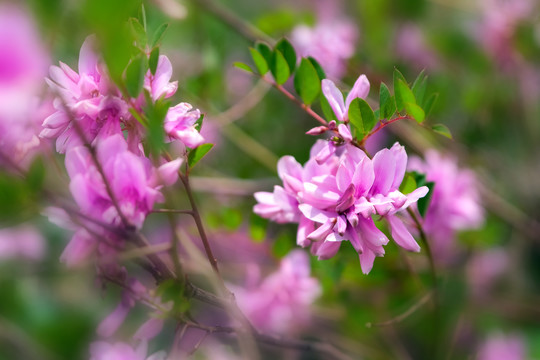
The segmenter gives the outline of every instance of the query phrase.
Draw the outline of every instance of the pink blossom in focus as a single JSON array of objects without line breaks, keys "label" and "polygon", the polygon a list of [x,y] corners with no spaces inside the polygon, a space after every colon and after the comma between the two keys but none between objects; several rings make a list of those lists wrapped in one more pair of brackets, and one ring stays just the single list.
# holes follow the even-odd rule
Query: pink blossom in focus
[{"label": "pink blossom in focus", "polygon": [[161,351],[150,356],[147,356],[147,342],[143,341],[135,348],[125,343],[118,342],[113,344],[101,341],[90,344],[90,360],[166,360],[166,352]]},{"label": "pink blossom in focus", "polygon": [[40,123],[52,111],[48,102],[40,98],[49,61],[49,54],[43,46],[43,42],[31,18],[23,9],[13,5],[2,4],[0,8],[0,153],[0,166],[13,165],[26,168],[40,148],[40,141],[38,137]]},{"label": "pink blossom in focus", "polygon": [[375,257],[384,255],[383,246],[388,243],[388,239],[375,225],[372,216],[377,215],[387,220],[393,237],[397,244],[409,251],[419,251],[420,248],[397,214],[413,204],[427,194],[428,187],[421,187],[406,195],[398,191],[407,167],[407,156],[403,147],[396,143],[391,149],[382,149],[371,159],[360,149],[350,144],[344,145],[322,162],[316,157],[326,145],[324,140],[320,140],[312,147],[310,160],[303,167],[290,156],[283,157],[278,164],[278,172],[284,184],[284,188],[277,186],[273,193],[263,192],[254,193],[258,203],[254,208],[254,212],[261,216],[279,222],[298,222],[297,243],[302,246],[312,246],[311,251],[321,259],[327,259],[334,256],[338,250],[342,241],[349,240],[359,255],[362,271],[367,274],[371,270]]},{"label": "pink blossom in focus", "polygon": [[477,360],[498,360],[502,359],[507,360],[523,360],[527,359],[526,349],[524,341],[519,335],[505,335],[501,333],[496,333],[489,336],[486,341],[482,344],[478,353]]},{"label": "pink blossom in focus", "polygon": [[434,151],[427,151],[424,161],[416,157],[410,159],[408,170],[426,174],[426,180],[435,183],[431,200],[423,224],[423,229],[433,243],[433,251],[435,255],[442,259],[452,254],[455,246],[455,233],[460,230],[473,229],[480,227],[483,223],[484,217],[484,211],[481,205],[480,196],[477,189],[478,185],[474,173],[470,170],[459,168],[456,159],[448,157]]},{"label": "pink blossom in focus", "polygon": [[[309,257],[302,250],[295,250],[282,259],[279,270],[271,274],[258,283],[252,277],[252,283],[245,288],[235,287],[234,292],[240,308],[257,329],[281,334],[285,334],[293,332],[308,324],[311,316],[310,305],[321,295],[321,288],[318,280],[310,276]],[[250,270],[256,272],[255,277],[258,277],[258,270],[255,268]]]},{"label": "pink blossom in focus", "polygon": [[44,257],[45,249],[45,240],[41,234],[34,227],[27,225],[21,225],[16,227],[0,229],[0,260],[4,260],[18,258],[23,258],[31,260],[39,260]]},{"label": "pink blossom in focus", "polygon": [[[356,42],[358,37],[358,28],[351,22],[343,18],[330,18],[324,14],[319,12],[320,21],[313,28],[306,25],[299,25],[292,30],[291,37],[291,41],[300,56],[305,57],[311,56],[317,60],[323,68],[328,76],[335,79],[341,78],[346,71],[347,60],[354,55]],[[323,12],[327,9],[322,9]]]},{"label": "pink blossom in focus", "polygon": [[[321,83],[322,92],[332,109],[336,118],[329,122],[327,126],[319,126],[308,131],[307,134],[312,135],[319,135],[331,130],[333,136],[337,138],[337,143],[350,143],[353,139],[348,123],[348,113],[350,105],[356,98],[366,99],[370,90],[370,82],[364,74],[359,76],[345,100],[342,93],[332,81],[328,79],[323,79]],[[336,150],[336,145],[334,140],[329,140],[326,144],[315,157],[319,163],[325,162],[329,157],[333,155]],[[341,122],[338,126],[337,122]]]}]

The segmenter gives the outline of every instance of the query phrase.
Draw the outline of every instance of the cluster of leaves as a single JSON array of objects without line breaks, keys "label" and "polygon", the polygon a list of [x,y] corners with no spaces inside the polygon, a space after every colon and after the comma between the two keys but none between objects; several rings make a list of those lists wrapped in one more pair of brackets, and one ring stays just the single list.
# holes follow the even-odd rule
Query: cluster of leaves
[{"label": "cluster of leaves", "polygon": [[274,78],[276,85],[280,86],[284,84],[294,75],[294,88],[304,103],[309,106],[314,103],[317,99],[321,92],[321,80],[326,78],[325,72],[317,61],[313,57],[301,58],[299,64],[297,55],[293,47],[287,39],[283,38],[272,48],[267,44],[263,42],[256,43],[254,47],[250,48],[250,53],[256,69],[255,72],[249,65],[239,62],[235,63],[235,66],[251,73],[257,73],[261,76],[265,76],[269,71]]},{"label": "cluster of leaves", "polygon": [[[393,78],[393,96],[385,82],[381,83],[379,97],[379,109],[374,111],[367,101],[361,98],[354,99],[349,106],[348,115],[348,120],[352,127],[353,136],[361,142],[365,141],[371,134],[378,122],[384,123],[399,118],[411,118],[421,125],[430,113],[438,96],[437,92],[427,96],[427,77],[422,70],[411,86],[405,79],[401,72],[395,68]],[[290,42],[283,38],[272,49],[267,43],[259,42],[249,49],[256,71],[246,64],[237,62],[235,66],[246,71],[263,76],[270,72],[274,78],[276,86],[282,86],[294,75],[294,88],[306,106],[311,106],[317,99],[321,93],[321,81],[326,78],[325,72],[313,57],[301,58],[298,63],[296,52]],[[320,105],[326,120],[334,120],[336,117],[324,96],[320,96]],[[441,124],[431,126],[432,130],[451,139],[451,134],[448,128]]]}]

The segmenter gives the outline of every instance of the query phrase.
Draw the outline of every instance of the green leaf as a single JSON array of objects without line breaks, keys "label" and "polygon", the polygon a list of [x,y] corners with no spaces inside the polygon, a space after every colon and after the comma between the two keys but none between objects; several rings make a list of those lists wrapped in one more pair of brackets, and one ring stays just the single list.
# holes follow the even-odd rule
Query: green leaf
[{"label": "green leaf", "polygon": [[405,104],[405,108],[408,115],[412,116],[418,123],[422,123],[425,119],[425,113],[423,109],[416,104],[414,103],[406,102]]},{"label": "green leaf", "polygon": [[381,83],[380,90],[380,119],[390,119],[396,110],[396,105],[394,97],[391,95],[389,90],[385,83]]},{"label": "green leaf", "polygon": [[429,190],[425,197],[419,199],[417,203],[417,207],[419,212],[422,217],[425,217],[425,215],[429,206],[432,197],[433,191],[435,184],[434,182],[428,182],[424,184],[429,188]]},{"label": "green leaf", "polygon": [[349,107],[348,115],[350,123],[361,133],[366,136],[376,124],[377,120],[373,111],[369,105],[364,99],[360,98],[355,98],[351,103]]},{"label": "green leaf", "polygon": [[442,124],[436,124],[432,126],[432,130],[437,133],[450,139],[452,139],[452,135],[449,129],[449,128]]},{"label": "green leaf", "polygon": [[190,152],[188,156],[188,164],[190,168],[192,168],[210,151],[214,145],[215,144],[208,143],[207,144],[203,144],[192,150]]},{"label": "green leaf", "polygon": [[255,48],[263,57],[266,61],[267,64],[270,64],[272,62],[273,52],[268,44],[267,44],[263,42],[257,42],[255,46]]},{"label": "green leaf", "polygon": [[251,238],[254,242],[261,243],[266,238],[266,234],[269,221],[260,217],[254,213],[251,213],[249,224],[249,233]]},{"label": "green leaf", "polygon": [[144,80],[144,76],[146,72],[147,68],[147,63],[146,58],[140,55],[131,60],[129,64],[126,69],[125,76],[125,83],[128,93],[131,97],[135,98],[141,93],[143,86]]},{"label": "green leaf", "polygon": [[152,38],[151,47],[154,47],[158,45],[161,41],[163,37],[165,32],[167,29],[169,25],[167,23],[163,23],[165,24],[160,25],[156,31],[155,31],[153,36]]},{"label": "green leaf", "polygon": [[424,106],[426,116],[428,116],[432,111],[435,103],[438,98],[439,94],[437,93],[433,93],[427,100]]},{"label": "green leaf", "polygon": [[326,75],[322,67],[317,61],[317,60],[310,56],[308,59],[314,67],[316,69],[318,76],[321,81],[326,78]]},{"label": "green leaf", "polygon": [[332,120],[336,120],[336,116],[328,101],[325,96],[320,96],[320,105],[326,120],[330,121]]},{"label": "green leaf", "polygon": [[290,74],[294,73],[296,66],[296,64],[297,56],[293,46],[290,43],[287,39],[283,38],[276,44],[275,49],[280,51],[281,53],[285,59],[288,65]]},{"label": "green leaf", "polygon": [[270,69],[275,80],[278,85],[284,84],[288,79],[290,75],[289,65],[284,57],[280,51],[276,49],[273,54],[272,61],[270,65]]},{"label": "green leaf", "polygon": [[416,100],[416,103],[422,105],[423,103],[424,98],[427,86],[427,77],[424,73],[424,69],[418,76],[414,82],[412,87],[412,91]]},{"label": "green leaf", "polygon": [[242,225],[243,217],[241,212],[238,209],[226,207],[221,209],[221,213],[222,223],[228,230],[233,231],[238,229]]},{"label": "green leaf", "polygon": [[251,73],[253,73],[253,70],[247,64],[240,62],[234,62],[233,66],[237,68],[245,71]]},{"label": "green leaf", "polygon": [[408,86],[406,82],[400,79],[399,78],[395,84],[394,83],[395,88],[394,88],[396,104],[398,111],[402,111],[406,103],[416,104],[416,100],[412,91]]},{"label": "green leaf", "polygon": [[394,92],[397,109],[399,111],[400,111],[404,108],[404,104],[401,97],[398,97],[398,84],[401,80],[404,84],[408,84],[407,83],[404,77],[401,73],[396,67],[394,70],[393,76],[393,80]]},{"label": "green leaf", "polygon": [[269,69],[268,64],[265,58],[260,52],[253,48],[249,48],[253,61],[258,71],[261,75],[263,75],[267,73]]},{"label": "green leaf", "polygon": [[164,137],[163,124],[171,103],[167,100],[160,98],[153,103],[149,94],[148,91],[144,91],[147,103],[147,106],[143,109],[148,119],[148,130],[146,138],[148,142],[148,150],[154,154],[158,154],[162,150],[164,143]]},{"label": "green leaf", "polygon": [[144,28],[141,24],[138,19],[134,18],[130,18],[128,21],[131,28],[132,33],[136,42],[139,47],[143,49],[146,47],[147,43],[147,36],[146,32]]},{"label": "green leaf", "polygon": [[320,92],[321,88],[321,81],[319,78],[316,70],[308,59],[302,58],[300,65],[294,78],[294,86],[296,91],[300,96],[305,104],[310,105],[316,99]]},{"label": "green leaf", "polygon": [[418,186],[413,175],[409,173],[407,173],[404,178],[399,188],[400,192],[404,194],[408,194],[415,190]]},{"label": "green leaf", "polygon": [[156,72],[159,59],[159,51],[160,53],[159,47],[155,47],[151,52],[149,58],[149,68],[151,72],[152,75],[155,75]]}]

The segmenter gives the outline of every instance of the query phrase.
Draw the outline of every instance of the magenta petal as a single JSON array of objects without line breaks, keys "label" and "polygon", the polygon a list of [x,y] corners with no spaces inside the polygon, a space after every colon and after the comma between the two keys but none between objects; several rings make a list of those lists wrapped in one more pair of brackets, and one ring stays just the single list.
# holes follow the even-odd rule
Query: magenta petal
[{"label": "magenta petal", "polygon": [[398,245],[407,250],[416,252],[420,252],[420,247],[414,239],[401,220],[395,216],[389,216],[385,219],[387,219],[390,225],[391,230],[391,234],[394,240]]},{"label": "magenta petal", "polygon": [[370,84],[366,76],[363,73],[356,81],[352,89],[348,95],[346,101],[346,108],[348,109],[351,103],[354,99],[359,98],[366,99],[369,93],[370,89]]},{"label": "magenta petal", "polygon": [[131,308],[122,302],[115,308],[115,310],[106,317],[100,324],[97,329],[97,333],[101,336],[105,337],[109,337],[113,335],[122,324],[124,321]]},{"label": "magenta petal", "polygon": [[344,141],[349,142],[353,140],[352,135],[347,125],[343,124],[339,124],[338,127],[338,132],[341,136]]},{"label": "magenta petal", "polygon": [[318,257],[319,260],[324,260],[332,258],[336,254],[340,247],[341,243],[340,241],[326,241],[322,242],[316,242],[312,245],[311,252]]},{"label": "magenta petal", "polygon": [[133,337],[134,339],[141,340],[150,340],[156,336],[160,333],[163,327],[164,323],[164,319],[155,318],[151,318],[143,324],[137,331]]},{"label": "magenta petal", "polygon": [[399,189],[399,185],[400,186],[405,174],[407,166],[407,155],[403,146],[396,142],[390,150],[394,154],[395,162],[395,171],[394,178],[393,182],[391,186],[391,190]]},{"label": "magenta petal", "polygon": [[334,213],[326,211],[321,210],[312,206],[308,204],[302,204],[298,205],[299,209],[305,217],[315,222],[320,223],[324,223],[334,215]]},{"label": "magenta petal", "polygon": [[347,110],[345,106],[343,96],[341,92],[331,80],[327,79],[323,79],[321,85],[323,93],[334,112],[337,118],[334,120],[344,121],[347,117]]},{"label": "magenta petal", "polygon": [[363,274],[369,274],[373,266],[374,261],[376,256],[374,252],[369,249],[365,249],[363,253],[359,254],[359,258],[361,267]]},{"label": "magenta petal", "polygon": [[95,36],[88,36],[85,40],[80,50],[79,56],[78,69],[80,74],[88,74],[96,79],[97,71],[98,58],[92,48],[95,41]]},{"label": "magenta petal", "polygon": [[328,235],[333,232],[333,229],[336,223],[336,219],[328,219],[325,223],[309,234],[308,235],[308,239],[314,241],[321,241],[325,240]]},{"label": "magenta petal", "polygon": [[182,157],[168,162],[162,165],[157,169],[158,175],[158,180],[165,185],[169,186],[173,184],[177,181],[178,177],[178,171],[183,161]]},{"label": "magenta petal", "polygon": [[277,166],[278,175],[282,180],[284,175],[288,175],[294,178],[298,179],[302,179],[302,166],[296,161],[294,157],[290,156],[284,156],[279,159]]},{"label": "magenta petal", "polygon": [[307,236],[312,232],[315,230],[315,224],[310,220],[302,216],[300,219],[297,231],[297,244],[303,247],[309,246],[311,244],[311,240],[309,240]]},{"label": "magenta petal", "polygon": [[64,250],[60,257],[60,261],[66,264],[66,266],[71,267],[80,263],[85,260],[91,255],[94,250],[96,246],[95,240],[84,230],[78,230],[74,235]]},{"label": "magenta petal", "polygon": [[371,191],[372,194],[380,194],[385,195],[389,192],[394,181],[394,178],[396,166],[394,155],[391,151],[387,149],[383,149],[376,154],[373,159],[373,166],[375,175],[375,179]]}]

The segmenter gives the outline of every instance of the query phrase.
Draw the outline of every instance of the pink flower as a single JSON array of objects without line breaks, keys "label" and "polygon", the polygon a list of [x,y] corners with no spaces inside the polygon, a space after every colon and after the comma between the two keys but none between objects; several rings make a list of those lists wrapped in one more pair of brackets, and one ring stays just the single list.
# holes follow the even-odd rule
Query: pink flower
[{"label": "pink flower", "polygon": [[43,46],[43,42],[30,16],[20,8],[14,5],[2,4],[0,8],[0,150],[0,166],[16,165],[23,168],[27,167],[36,153],[40,150],[39,127],[44,117],[51,113],[50,103],[39,98],[44,84],[43,78],[46,74],[49,61],[49,55]]},{"label": "pink flower", "polygon": [[375,225],[372,216],[377,215],[387,220],[394,240],[402,247],[411,251],[419,251],[420,248],[397,214],[427,194],[428,188],[422,187],[405,196],[398,190],[406,170],[407,156],[403,147],[396,143],[391,149],[382,149],[371,159],[361,150],[349,144],[340,148],[341,155],[331,154],[325,162],[318,161],[317,156],[325,145],[321,139],[312,149],[310,159],[303,168],[290,157],[282,158],[277,168],[285,188],[276,187],[274,193],[256,193],[255,197],[260,203],[254,206],[254,211],[261,216],[283,222],[298,222],[297,243],[302,246],[312,245],[311,251],[321,259],[331,258],[339,250],[340,242],[348,239],[359,254],[361,266],[364,273],[370,273],[375,257],[384,255],[383,246],[388,243],[388,239]]},{"label": "pink flower", "polygon": [[[310,305],[321,295],[321,288],[317,280],[310,276],[309,258],[300,250],[295,250],[282,259],[279,270],[271,274],[259,283],[255,281],[246,288],[235,287],[234,292],[240,308],[257,329],[282,334],[291,333],[308,324],[311,316]],[[258,277],[258,268],[252,268],[252,272]]]},{"label": "pink flower", "polygon": [[192,105],[184,102],[169,109],[165,119],[164,126],[165,131],[169,137],[170,140],[179,139],[186,147],[195,148],[200,145],[205,141],[195,126],[196,121],[202,116],[198,109],[193,109]]},{"label": "pink flower", "polygon": [[489,336],[487,340],[481,345],[478,355],[478,360],[497,360],[501,359],[510,360],[525,360],[527,357],[525,345],[523,339],[517,335],[505,335],[501,333],[496,333]]},{"label": "pink flower", "polygon": [[[149,159],[134,154],[128,150],[126,141],[120,133],[109,137],[97,145],[97,157],[118,206],[130,225],[140,229],[146,216],[152,209],[155,202],[163,201],[163,197],[159,190],[164,185],[172,185],[177,179],[177,172],[181,164],[181,159],[165,163],[158,168],[154,168]],[[120,228],[124,225],[115,205],[108,192],[104,182],[87,148],[83,146],[78,146],[69,150],[66,156],[66,168],[71,179],[70,190],[83,214],[97,221]],[[90,255],[96,246],[97,239],[90,232],[103,233],[104,229],[89,221],[83,229],[78,230],[62,255],[63,260],[69,264],[75,264]],[[109,242],[100,243],[99,253],[110,252],[112,245],[122,246],[123,242],[118,243],[113,234],[107,233]]]},{"label": "pink flower", "polygon": [[33,227],[28,225],[20,225],[16,227],[0,229],[0,260],[19,258],[25,258],[31,260],[39,260],[44,257],[45,249],[45,240],[41,234]]},{"label": "pink flower", "polygon": [[291,41],[297,50],[300,56],[305,57],[311,56],[317,60],[328,75],[333,78],[341,78],[346,71],[347,60],[354,55],[355,45],[358,35],[357,27],[347,20],[333,20],[319,22],[316,26],[312,28],[305,25],[300,25],[293,29],[291,36]]},{"label": "pink flower", "polygon": [[70,148],[84,143],[79,137],[79,133],[72,123],[72,119],[77,122],[80,129],[89,143],[93,141],[104,127],[120,126],[120,120],[129,117],[128,106],[120,97],[119,91],[115,89],[104,70],[92,48],[95,41],[94,37],[88,37],[82,45],[79,56],[78,73],[60,61],[60,66],[51,66],[50,71],[50,79],[46,79],[53,93],[58,96],[55,100],[54,105],[57,111],[43,121],[43,129],[39,136],[46,138],[56,138],[56,148],[58,152],[63,153]]},{"label": "pink flower", "polygon": [[[326,143],[315,156],[319,164],[325,162],[328,158],[334,154],[337,148],[336,143],[340,145],[344,143],[350,143],[353,139],[348,123],[348,113],[350,105],[354,99],[359,98],[366,99],[369,93],[370,87],[370,83],[365,75],[359,76],[345,101],[341,92],[331,80],[327,79],[323,79],[321,83],[322,91],[333,111],[337,119],[331,121],[327,126],[320,126],[312,129],[306,134],[315,135],[319,135],[327,131],[332,131],[332,135],[338,138],[335,143],[332,139]],[[338,126],[336,120],[342,122]]]},{"label": "pink flower", "polygon": [[166,356],[165,352],[161,351],[152,355],[147,358],[147,342],[143,341],[135,348],[125,343],[118,342],[113,344],[101,341],[90,344],[90,360],[165,360]]},{"label": "pink flower", "polygon": [[483,224],[484,214],[477,188],[478,185],[474,174],[471,170],[459,169],[456,159],[442,155],[434,151],[427,151],[424,161],[416,157],[412,158],[409,164],[409,170],[426,174],[426,180],[435,183],[430,203],[423,222],[423,229],[433,243],[433,250],[436,256],[442,258],[451,254],[455,244],[455,232],[462,230],[478,228]]},{"label": "pink flower", "polygon": [[397,31],[395,43],[395,50],[398,56],[413,66],[420,69],[432,69],[436,68],[439,62],[436,55],[433,50],[429,48],[421,28],[412,22],[401,26]]},{"label": "pink flower", "polygon": [[491,291],[503,275],[509,270],[510,260],[507,252],[502,248],[492,248],[474,255],[470,260],[466,267],[467,280],[470,290],[474,296],[481,297],[487,297],[491,296]]},{"label": "pink flower", "polygon": [[170,82],[172,75],[172,65],[169,59],[163,55],[160,54],[155,74],[153,76],[150,71],[146,73],[144,87],[149,91],[153,100],[157,100],[161,97],[168,98],[174,95],[178,88],[178,81]]}]

